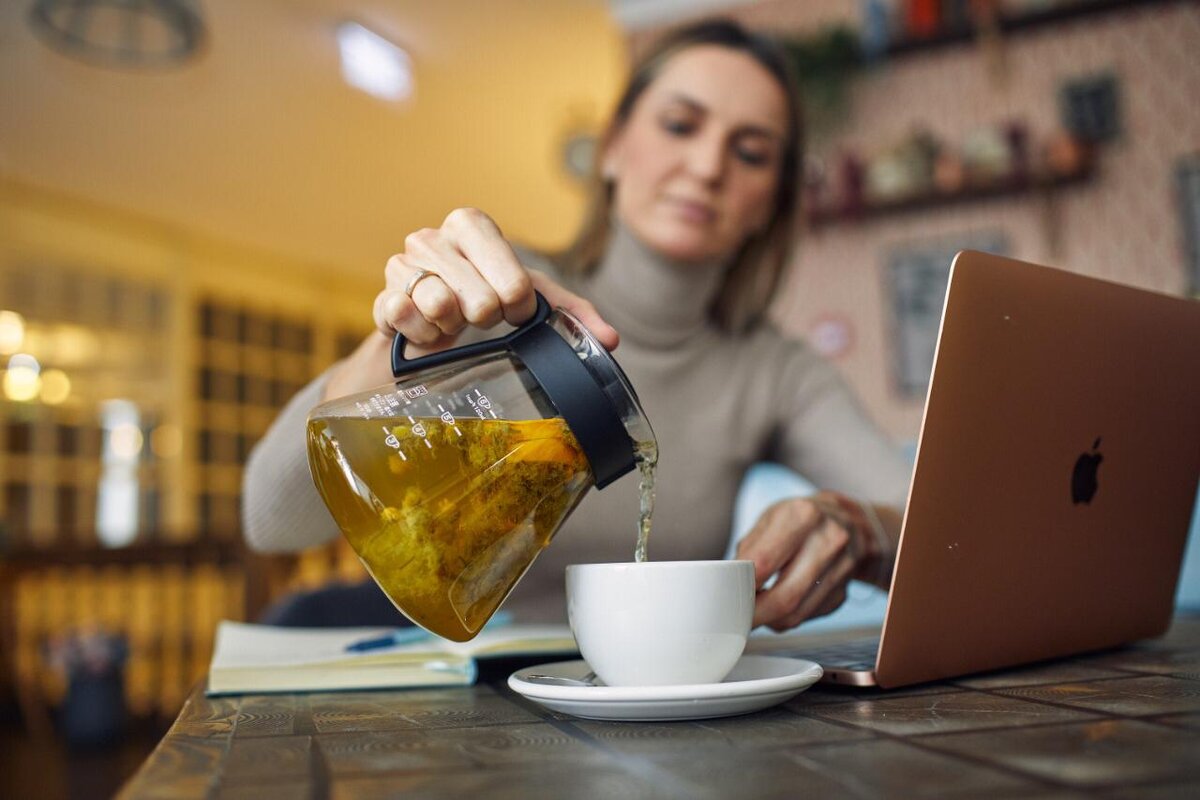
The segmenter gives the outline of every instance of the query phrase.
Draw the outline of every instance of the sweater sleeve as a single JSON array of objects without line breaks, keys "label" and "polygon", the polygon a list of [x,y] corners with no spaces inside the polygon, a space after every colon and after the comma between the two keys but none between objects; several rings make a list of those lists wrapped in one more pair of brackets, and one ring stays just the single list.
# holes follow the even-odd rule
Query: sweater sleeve
[{"label": "sweater sleeve", "polygon": [[282,410],[265,435],[251,451],[243,476],[242,491],[242,516],[244,536],[249,547],[258,552],[291,552],[326,543],[337,536],[338,530],[314,485],[308,463],[306,447],[307,414],[320,402],[329,373],[328,369],[299,391]]},{"label": "sweater sleeve", "polygon": [[898,448],[871,419],[838,371],[801,343],[789,342],[792,346],[778,386],[778,406],[783,412],[775,445],[777,458],[820,488],[838,491],[861,500],[902,508],[906,502],[912,468]]}]

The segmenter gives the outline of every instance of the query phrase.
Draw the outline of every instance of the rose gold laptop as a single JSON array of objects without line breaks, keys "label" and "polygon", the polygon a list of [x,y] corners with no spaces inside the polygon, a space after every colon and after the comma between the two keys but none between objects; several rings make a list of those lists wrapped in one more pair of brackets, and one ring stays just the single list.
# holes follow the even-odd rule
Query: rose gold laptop
[{"label": "rose gold laptop", "polygon": [[963,251],[953,262],[893,581],[878,647],[858,663],[839,664],[827,655],[796,649],[796,655],[821,662],[828,682],[889,688],[1105,648],[1163,633],[1168,626],[1200,473],[1200,303],[979,252]]}]

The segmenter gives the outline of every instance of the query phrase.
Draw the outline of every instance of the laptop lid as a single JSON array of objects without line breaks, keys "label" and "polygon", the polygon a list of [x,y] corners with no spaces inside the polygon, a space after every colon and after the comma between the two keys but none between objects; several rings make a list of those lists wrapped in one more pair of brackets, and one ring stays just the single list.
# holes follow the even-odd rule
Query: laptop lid
[{"label": "laptop lid", "polygon": [[1200,303],[983,253],[964,251],[955,256],[876,667],[877,684],[892,687],[1107,647],[1162,633],[1169,624],[1187,530],[1200,476]]}]

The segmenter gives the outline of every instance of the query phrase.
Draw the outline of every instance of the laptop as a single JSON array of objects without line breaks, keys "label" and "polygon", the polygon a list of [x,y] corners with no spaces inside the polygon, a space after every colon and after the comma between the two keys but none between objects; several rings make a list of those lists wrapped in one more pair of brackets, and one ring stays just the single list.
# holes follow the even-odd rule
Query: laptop
[{"label": "laptop", "polygon": [[953,261],[895,568],[881,636],[842,663],[834,654],[791,646],[790,652],[822,663],[825,683],[892,688],[1106,648],[1163,634],[1168,626],[1200,474],[1200,303],[984,253],[963,250]]}]

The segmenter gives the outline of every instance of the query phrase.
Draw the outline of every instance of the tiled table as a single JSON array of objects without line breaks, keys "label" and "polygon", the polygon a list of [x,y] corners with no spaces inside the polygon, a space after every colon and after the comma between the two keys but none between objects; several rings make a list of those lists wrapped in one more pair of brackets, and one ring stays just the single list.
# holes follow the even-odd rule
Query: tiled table
[{"label": "tiled table", "polygon": [[893,692],[813,688],[779,707],[743,717],[676,723],[615,723],[586,721],[548,712],[509,691],[504,683],[508,668],[485,675],[486,682],[471,688],[206,699],[198,688],[159,747],[124,788],[120,797],[317,798],[662,798],[983,797],[1031,799],[1065,797],[1141,798],[1200,797],[1200,617],[1179,617],[1166,637],[1116,651]]}]

